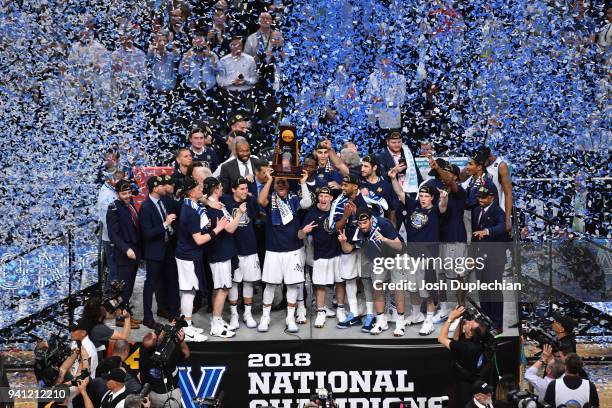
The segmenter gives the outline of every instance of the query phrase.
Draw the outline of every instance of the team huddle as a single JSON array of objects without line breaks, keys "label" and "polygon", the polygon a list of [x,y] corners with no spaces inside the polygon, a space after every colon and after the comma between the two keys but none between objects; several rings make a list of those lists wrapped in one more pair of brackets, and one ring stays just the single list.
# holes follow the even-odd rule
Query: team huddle
[{"label": "team huddle", "polygon": [[[371,154],[356,161],[347,159],[351,154],[358,157],[357,149],[348,142],[337,155],[328,139],[319,142],[312,154],[302,159],[303,171],[299,180],[276,177],[269,163],[250,156],[247,141],[239,137],[234,142],[230,159],[220,165],[220,177],[213,177],[212,172],[191,170],[185,174],[152,176],[147,183],[149,195],[137,214],[131,203],[132,187],[126,180],[118,180],[114,186],[119,198],[110,206],[106,216],[109,240],[114,244],[118,279],[127,281],[125,297],[130,298],[139,258],[146,260],[145,305],[144,323],[149,326],[153,320],[151,309],[152,291],[165,292],[156,301],[163,302],[172,316],[183,315],[188,323],[184,331],[187,341],[205,341],[208,336],[191,322],[197,293],[212,289],[211,303],[212,315],[210,335],[225,338],[234,337],[242,322],[247,328],[263,332],[269,331],[275,294],[281,287],[286,301],[286,332],[295,333],[308,321],[304,285],[308,277],[313,286],[314,327],[323,328],[328,317],[336,317],[338,330],[360,327],[363,332],[376,335],[388,330],[390,321],[395,323],[394,336],[404,336],[406,325],[420,325],[419,335],[431,335],[435,324],[444,321],[450,309],[446,292],[418,289],[410,292],[410,311],[405,307],[405,290],[385,290],[375,283],[408,281],[433,283],[441,279],[468,279],[469,272],[424,266],[411,273],[392,268],[374,272],[375,259],[407,253],[410,257],[466,257],[469,251],[468,242],[502,242],[507,240],[512,201],[507,165],[484,146],[476,150],[463,170],[445,160],[429,156],[430,180],[423,180],[410,149],[403,144],[400,132],[392,131],[386,137],[386,147],[379,155]],[[500,256],[489,256],[476,277],[484,282],[501,279],[506,257],[503,251]],[[481,305],[499,330],[503,328],[503,301],[493,296],[481,298]],[[257,323],[253,308],[254,284],[263,282],[263,310]],[[328,306],[328,288],[333,288],[335,309]],[[222,319],[226,301],[230,304],[230,321]],[[245,309],[240,317],[238,306],[240,295]],[[463,303],[462,294],[457,292],[455,301]],[[234,166],[236,171],[224,171],[223,166]]]}]

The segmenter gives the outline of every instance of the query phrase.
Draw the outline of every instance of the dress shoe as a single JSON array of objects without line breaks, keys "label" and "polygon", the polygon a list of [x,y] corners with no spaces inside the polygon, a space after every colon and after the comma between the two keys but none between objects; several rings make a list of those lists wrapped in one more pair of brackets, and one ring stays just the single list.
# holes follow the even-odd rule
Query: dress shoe
[{"label": "dress shoe", "polygon": [[131,321],[134,323],[138,324],[142,324],[142,320],[140,319],[138,319],[133,316],[131,316]]},{"label": "dress shoe", "polygon": [[154,330],[156,329],[158,324],[156,321],[152,320],[150,321],[143,321],[143,325],[150,329]]},{"label": "dress shoe", "polygon": [[170,318],[170,315],[168,311],[162,309],[157,311],[157,316],[162,317],[168,319]]}]

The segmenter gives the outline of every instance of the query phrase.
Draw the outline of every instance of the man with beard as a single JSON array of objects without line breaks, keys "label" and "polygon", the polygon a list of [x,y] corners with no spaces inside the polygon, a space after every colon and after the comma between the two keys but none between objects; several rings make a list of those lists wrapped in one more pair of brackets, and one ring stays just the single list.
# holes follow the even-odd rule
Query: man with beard
[{"label": "man with beard", "polygon": [[244,177],[250,183],[254,183],[254,174],[256,158],[251,156],[251,152],[249,142],[245,139],[241,137],[235,139],[235,158],[223,164],[222,163],[219,179],[223,186],[223,190],[227,195],[232,193],[231,184],[239,177]]},{"label": "man with beard", "polygon": [[[283,283],[287,286],[287,315],[286,322],[288,332],[294,333],[298,331],[296,323],[296,307],[299,284],[304,282],[304,267],[305,255],[302,240],[297,237],[300,224],[298,217],[298,210],[309,208],[312,204],[306,181],[308,174],[303,170],[300,185],[302,193],[302,199],[289,192],[289,184],[285,178],[279,178],[273,179],[271,167],[267,172],[267,180],[257,199],[260,207],[266,210],[266,252],[262,280],[266,284],[263,296],[263,314],[258,327],[259,332],[266,332],[269,326],[270,318],[270,313],[276,286]],[[302,302],[298,309],[298,317],[305,316],[305,308]],[[274,180],[274,193],[269,193]]]},{"label": "man with beard", "polygon": [[379,163],[376,155],[369,155],[362,158],[361,174],[362,178],[361,189],[362,194],[368,203],[377,205],[381,211],[381,215],[387,215],[387,217],[395,226],[396,220],[395,213],[395,209],[397,205],[397,198],[390,183],[379,176]]},{"label": "man with beard", "polygon": [[316,300],[317,314],[314,326],[321,329],[324,325],[326,316],[325,301],[326,286],[335,285],[336,295],[338,303],[337,316],[339,323],[345,321],[344,302],[344,282],[339,273],[339,265],[341,252],[336,230],[329,227],[329,216],[332,197],[330,188],[325,186],[317,190],[317,205],[307,212],[302,223],[302,228],[298,233],[299,239],[305,239],[307,235],[312,235],[314,251],[313,257],[312,282],[316,289]]}]

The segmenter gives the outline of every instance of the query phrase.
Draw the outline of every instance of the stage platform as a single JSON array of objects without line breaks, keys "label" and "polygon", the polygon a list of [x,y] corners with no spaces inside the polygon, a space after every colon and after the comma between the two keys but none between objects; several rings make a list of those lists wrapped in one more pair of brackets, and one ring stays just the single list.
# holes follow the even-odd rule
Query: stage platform
[{"label": "stage platform", "polygon": [[[325,326],[321,328],[314,327],[315,312],[310,310],[311,286],[307,278],[306,287],[308,294],[306,304],[309,310],[308,323],[299,326],[299,333],[285,333],[286,310],[272,311],[269,332],[259,333],[256,328],[250,329],[241,321],[241,325],[234,338],[228,339],[209,336],[208,342],[262,341],[281,340],[323,340],[346,339],[366,341],[377,341],[385,339],[399,340],[404,339],[436,339],[442,324],[435,325],[435,331],[428,336],[419,336],[420,325],[406,326],[404,337],[393,337],[393,331],[396,325],[389,321],[389,330],[376,336],[361,332],[361,327],[355,327],[347,329],[336,329],[337,318],[327,318]],[[516,303],[507,299],[504,309],[504,330],[502,336],[507,337],[512,337],[520,335],[516,326],[518,320]],[[131,302],[133,306],[135,316],[142,319],[142,291],[144,283],[144,274],[142,270],[138,274]],[[193,315],[193,321],[196,326],[205,329],[205,335],[209,335],[211,314],[203,308]],[[262,312],[261,298],[262,294],[262,286],[255,286],[253,313],[254,318],[258,323]],[[152,330],[142,325],[140,329],[132,330],[130,341],[140,342],[145,334]],[[223,318],[228,322],[230,317],[229,306],[226,302]],[[155,316],[159,323],[167,323],[166,319]],[[114,327],[114,321],[106,321],[109,326]],[[408,311],[410,300],[407,294],[406,301]],[[155,315],[156,307],[155,300],[153,300],[153,310]],[[280,298],[280,291],[277,291],[277,302]],[[332,308],[329,298],[328,307]],[[329,289],[327,293],[331,296]]]}]

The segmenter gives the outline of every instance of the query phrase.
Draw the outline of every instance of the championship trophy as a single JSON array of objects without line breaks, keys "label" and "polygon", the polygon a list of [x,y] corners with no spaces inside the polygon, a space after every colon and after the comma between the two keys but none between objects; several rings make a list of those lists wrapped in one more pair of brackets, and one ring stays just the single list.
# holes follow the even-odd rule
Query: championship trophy
[{"label": "championship trophy", "polygon": [[274,152],[274,160],[272,166],[275,177],[280,177],[290,179],[300,179],[302,176],[302,166],[300,165],[298,151],[298,142],[296,134],[296,128],[293,126],[280,126],[278,140]]}]

